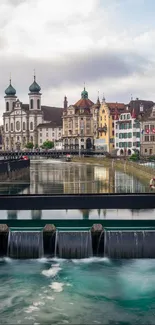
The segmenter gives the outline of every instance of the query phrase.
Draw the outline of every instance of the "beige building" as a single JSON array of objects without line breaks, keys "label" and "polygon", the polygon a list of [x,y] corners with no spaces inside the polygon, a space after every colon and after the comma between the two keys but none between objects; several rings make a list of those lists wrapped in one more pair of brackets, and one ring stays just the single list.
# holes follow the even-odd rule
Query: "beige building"
[{"label": "beige building", "polygon": [[151,110],[150,114],[141,119],[141,155],[147,156],[154,155],[155,155],[155,105],[154,105]]},{"label": "beige building", "polygon": [[23,104],[18,98],[17,100],[16,91],[11,84],[11,79],[9,87],[5,91],[5,111],[3,115],[3,125],[4,129],[3,134],[3,146],[4,150],[19,150],[24,148],[28,142],[32,142],[34,146],[38,145],[38,131],[37,126],[40,124],[52,122],[57,125],[61,125],[62,108],[45,106],[41,106],[41,88],[37,83],[34,75],[34,80],[32,84],[29,88],[29,104]]},{"label": "beige building", "polygon": [[98,136],[98,120],[100,103],[98,98],[96,105],[88,98],[88,93],[84,86],[84,89],[81,94],[81,99],[73,105],[68,106],[67,100],[66,96],[64,101],[63,120],[63,145],[65,149],[89,149],[93,147],[94,143],[94,137],[97,138]]},{"label": "beige building", "polygon": [[37,128],[38,130],[38,146],[40,147],[46,141],[51,141],[55,144],[57,141],[61,140],[62,136],[62,127],[61,125],[57,126],[52,122],[48,123],[39,124]]}]

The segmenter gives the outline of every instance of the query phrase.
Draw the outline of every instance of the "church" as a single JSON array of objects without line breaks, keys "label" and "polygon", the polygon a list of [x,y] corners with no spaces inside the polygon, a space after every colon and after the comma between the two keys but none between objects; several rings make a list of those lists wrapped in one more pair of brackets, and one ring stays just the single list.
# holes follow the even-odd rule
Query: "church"
[{"label": "church", "polygon": [[28,142],[32,142],[35,148],[39,145],[38,140],[38,126],[44,124],[52,122],[55,127],[62,125],[62,114],[63,108],[58,107],[42,106],[41,101],[41,88],[36,81],[36,77],[34,74],[34,82],[30,85],[28,94],[29,98],[29,104],[23,104],[18,98],[17,100],[16,91],[12,85],[11,80],[9,85],[5,92],[5,111],[3,114],[3,150],[19,150],[24,149]]}]

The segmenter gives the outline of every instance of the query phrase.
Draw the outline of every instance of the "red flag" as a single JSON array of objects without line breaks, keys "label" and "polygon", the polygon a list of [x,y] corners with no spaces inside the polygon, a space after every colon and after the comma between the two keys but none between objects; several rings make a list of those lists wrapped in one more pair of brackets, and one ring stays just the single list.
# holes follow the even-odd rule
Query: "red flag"
[{"label": "red flag", "polygon": [[147,134],[151,132],[150,131],[149,129],[146,129],[146,132]]},{"label": "red flag", "polygon": [[155,128],[154,129],[153,127],[152,132],[155,133]]}]

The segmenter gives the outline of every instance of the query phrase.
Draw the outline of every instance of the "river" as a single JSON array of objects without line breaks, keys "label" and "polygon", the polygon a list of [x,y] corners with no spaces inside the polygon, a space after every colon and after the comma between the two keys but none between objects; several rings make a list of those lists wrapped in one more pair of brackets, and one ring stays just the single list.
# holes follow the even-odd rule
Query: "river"
[{"label": "river", "polygon": [[[59,258],[45,258],[30,260],[17,260],[6,257],[0,259],[0,324],[30,324],[37,325],[46,324],[50,325],[67,324],[107,324],[111,325],[154,324],[155,296],[154,278],[155,268],[155,260],[111,260],[107,258],[94,257],[80,260],[66,260]],[[30,182],[14,182],[14,184],[1,184],[1,193],[19,194],[36,193],[48,194],[57,193],[93,193],[146,192],[146,187],[139,180],[122,172],[98,166],[76,164],[44,159],[44,160],[31,160],[30,177]],[[54,218],[79,219],[100,219],[108,218],[115,219],[154,219],[154,210],[141,211],[121,210],[103,210],[91,210],[43,211],[39,210],[31,211],[1,211],[0,218],[5,219],[9,218],[16,219],[50,219]]]},{"label": "river", "polygon": [[[67,163],[59,160],[47,159],[37,159],[31,160],[30,173],[30,182],[16,182],[9,184],[1,184],[0,189],[1,194],[21,194],[51,194],[55,193],[57,194],[90,193],[138,193],[148,191],[149,187],[134,177],[123,172],[110,168],[99,166],[85,164],[71,163]],[[128,219],[133,219],[138,218],[145,219],[147,218],[154,219],[154,210],[110,210],[102,209],[100,210],[50,210],[20,211],[16,210],[10,211],[1,211],[0,218],[5,219],[52,219],[102,219],[106,218],[113,219],[123,218]]]}]

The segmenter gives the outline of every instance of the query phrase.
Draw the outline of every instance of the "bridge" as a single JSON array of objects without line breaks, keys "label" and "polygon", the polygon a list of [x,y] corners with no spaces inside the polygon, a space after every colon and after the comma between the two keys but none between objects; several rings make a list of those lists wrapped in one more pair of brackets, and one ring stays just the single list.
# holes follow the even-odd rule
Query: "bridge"
[{"label": "bridge", "polygon": [[0,151],[0,156],[6,158],[6,159],[11,158],[17,157],[25,155],[30,156],[28,157],[35,156],[47,157],[56,158],[61,158],[67,156],[65,155],[78,156],[103,156],[110,157],[110,154],[107,152],[91,150],[75,150],[68,149],[66,150],[57,150],[45,151],[47,150],[41,151],[36,150],[34,151],[16,151],[18,152],[12,151]]},{"label": "bridge", "polygon": [[[79,209],[155,209],[155,193],[133,193],[135,194],[123,193],[114,194],[108,193],[110,194],[65,194],[57,195],[59,194],[45,195],[39,194],[31,195],[33,194],[25,195],[0,195],[0,210],[63,210],[68,209],[72,210]],[[149,220],[149,214],[148,217]]]}]

